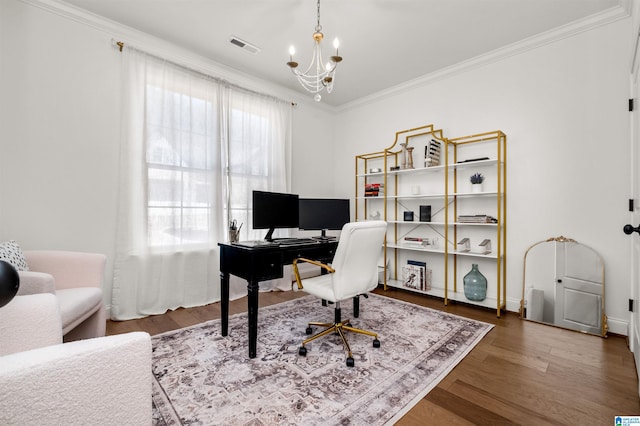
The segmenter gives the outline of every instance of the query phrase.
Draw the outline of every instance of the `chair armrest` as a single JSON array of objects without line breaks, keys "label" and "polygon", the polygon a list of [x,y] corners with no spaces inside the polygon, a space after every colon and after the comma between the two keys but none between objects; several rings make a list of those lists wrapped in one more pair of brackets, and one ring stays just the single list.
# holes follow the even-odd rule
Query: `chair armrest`
[{"label": "chair armrest", "polygon": [[53,276],[44,272],[26,271],[18,271],[20,282],[19,289],[17,295],[21,296],[44,293],[50,293],[55,294],[55,285]]},{"label": "chair armrest", "polygon": [[9,303],[0,310],[0,356],[29,350],[62,343],[62,322],[57,299],[55,295],[47,293],[22,296],[17,296]]},{"label": "chair armrest", "polygon": [[29,250],[24,252],[28,266],[31,271],[43,272],[50,274],[54,277],[55,287],[57,289],[84,287],[96,287],[101,288],[103,283],[106,260],[106,256],[102,254],[66,251],[46,250]]},{"label": "chair armrest", "polygon": [[110,424],[115,425],[152,425],[152,397],[151,340],[147,333],[135,332],[124,334],[72,342],[0,357],[0,424],[33,425],[49,424],[80,425]]},{"label": "chair armrest", "polygon": [[299,290],[304,288],[301,281],[300,274],[298,268],[298,262],[304,262],[309,263],[322,268],[326,270],[330,273],[334,273],[336,271],[332,267],[326,264],[313,260],[305,258],[298,258],[294,260],[292,264],[297,285]]}]

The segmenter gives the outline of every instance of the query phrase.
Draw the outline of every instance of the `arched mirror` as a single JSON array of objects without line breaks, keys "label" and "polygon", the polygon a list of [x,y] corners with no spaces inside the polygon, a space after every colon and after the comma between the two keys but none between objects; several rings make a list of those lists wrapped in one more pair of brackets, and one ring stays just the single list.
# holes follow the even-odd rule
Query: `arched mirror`
[{"label": "arched mirror", "polygon": [[604,265],[602,257],[594,250],[572,239],[560,236],[535,243],[527,249],[524,256],[523,291],[520,307],[520,318],[606,337],[608,328],[604,307]]}]

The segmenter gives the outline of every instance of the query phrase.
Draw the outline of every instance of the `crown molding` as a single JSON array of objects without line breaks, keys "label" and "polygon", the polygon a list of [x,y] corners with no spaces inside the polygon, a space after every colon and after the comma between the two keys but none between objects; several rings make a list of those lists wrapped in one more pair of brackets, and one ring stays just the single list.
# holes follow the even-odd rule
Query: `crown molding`
[{"label": "crown molding", "polygon": [[619,0],[619,5],[565,25],[461,62],[342,105],[332,107],[326,104],[313,102],[296,91],[259,78],[191,52],[189,50],[143,32],[108,19],[60,0],[19,0],[22,2],[93,28],[125,43],[192,68],[226,80],[233,84],[280,98],[290,99],[293,103],[306,105],[336,114],[348,109],[364,105],[433,83],[526,52],[631,16],[631,5],[629,0]]},{"label": "crown molding", "polygon": [[154,55],[170,60],[192,69],[224,80],[243,88],[282,99],[290,100],[293,104],[310,106],[332,113],[336,112],[334,108],[325,104],[319,104],[305,96],[293,90],[259,78],[215,61],[206,57],[193,53],[187,49],[141,31],[85,10],[60,0],[19,0],[21,2],[89,27],[105,34],[113,41],[121,41],[126,45],[130,45]]},{"label": "crown molding", "polygon": [[336,107],[336,111],[339,112],[397,95],[398,94],[431,84],[438,81],[512,57],[576,35],[629,17],[630,13],[629,8],[625,6],[625,0],[620,0],[620,5],[601,12],[539,34],[481,55],[469,59],[378,92]]}]

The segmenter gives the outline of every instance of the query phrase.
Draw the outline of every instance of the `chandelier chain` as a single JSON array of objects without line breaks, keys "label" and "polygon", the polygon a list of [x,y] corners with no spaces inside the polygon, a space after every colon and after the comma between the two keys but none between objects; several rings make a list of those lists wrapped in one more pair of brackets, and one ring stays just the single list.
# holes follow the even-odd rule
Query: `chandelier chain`
[{"label": "chandelier chain", "polygon": [[317,3],[317,22],[316,29],[315,27],[316,32],[320,32],[322,30],[322,26],[320,24],[320,0],[318,0]]}]

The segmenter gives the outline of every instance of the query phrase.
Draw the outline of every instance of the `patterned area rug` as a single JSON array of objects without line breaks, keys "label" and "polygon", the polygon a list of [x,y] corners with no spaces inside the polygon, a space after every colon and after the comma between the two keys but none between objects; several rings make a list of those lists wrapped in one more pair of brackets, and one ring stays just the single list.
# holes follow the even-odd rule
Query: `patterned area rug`
[{"label": "patterned area rug", "polygon": [[223,338],[220,333],[220,321],[216,320],[156,336],[153,340],[154,408],[154,425],[382,425],[396,421],[423,397],[462,360],[493,326],[371,293],[368,299],[361,298],[360,318],[353,319],[351,302],[342,304],[342,319],[351,318],[352,325],[378,332],[381,348],[373,348],[371,337],[347,332],[355,361],[355,367],[346,367],[346,352],[338,335],[329,335],[309,343],[307,357],[298,355],[299,344],[306,336],[307,321],[333,321],[333,305],[324,308],[316,297],[309,296],[259,309],[257,358],[248,359],[246,312],[229,318],[229,336]]}]

